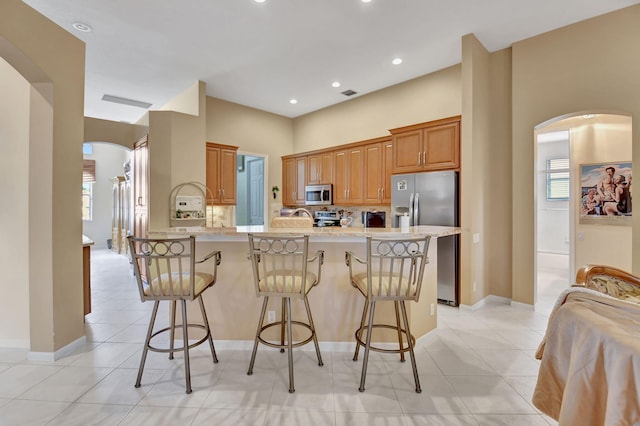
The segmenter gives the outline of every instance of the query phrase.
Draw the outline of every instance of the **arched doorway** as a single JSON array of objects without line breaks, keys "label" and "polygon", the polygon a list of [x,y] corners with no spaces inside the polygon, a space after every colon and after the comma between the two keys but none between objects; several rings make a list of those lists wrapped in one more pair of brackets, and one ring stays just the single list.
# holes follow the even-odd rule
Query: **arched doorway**
[{"label": "arched doorway", "polygon": [[[115,244],[124,242],[115,236],[114,232],[127,236],[127,230],[133,228],[131,178],[132,150],[119,144],[103,142],[84,142],[83,159],[95,161],[95,178],[93,182],[84,182],[83,187],[90,186],[91,196],[90,215],[83,215],[83,234],[90,238],[95,243],[94,248],[105,248],[109,245],[118,252],[122,252]],[[107,243],[111,239],[111,244]]]},{"label": "arched doorway", "polygon": [[[535,180],[536,196],[536,309],[550,309],[561,291],[574,281],[576,269],[584,264],[595,263],[617,266],[631,271],[631,223],[615,223],[604,215],[586,219],[580,212],[586,176],[582,174],[586,169],[604,170],[603,164],[631,164],[632,152],[632,132],[631,117],[626,114],[588,111],[565,115],[542,123],[535,128],[536,140],[535,170],[539,171]],[[563,158],[567,159],[566,166],[556,176],[566,170],[568,174],[567,200],[553,200],[548,193],[554,172],[546,166]]]}]

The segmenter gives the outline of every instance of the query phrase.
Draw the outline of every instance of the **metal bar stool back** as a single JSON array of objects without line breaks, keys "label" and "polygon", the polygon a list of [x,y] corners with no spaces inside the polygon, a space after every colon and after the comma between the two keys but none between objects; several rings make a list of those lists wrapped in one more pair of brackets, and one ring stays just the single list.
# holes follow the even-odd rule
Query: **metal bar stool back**
[{"label": "metal bar stool back", "polygon": [[[365,348],[359,391],[364,392],[369,352],[370,350],[389,353],[399,353],[402,361],[404,361],[404,353],[409,351],[416,387],[416,392],[421,393],[414,352],[415,339],[411,334],[407,316],[405,302],[419,300],[425,266],[429,262],[427,255],[430,240],[429,236],[418,238],[374,238],[370,236],[366,240],[366,260],[358,258],[354,253],[349,251],[345,253],[345,262],[349,269],[350,283],[364,296],[365,300],[360,326],[355,332],[356,344],[354,362],[358,359],[360,345]],[[398,340],[398,349],[392,349],[376,346],[371,343],[373,331],[380,328],[396,330]],[[395,310],[395,325],[374,323],[375,304],[380,301],[393,301]],[[355,262],[367,267],[356,268]]]},{"label": "metal bar stool back", "polygon": [[[204,291],[215,284],[217,276],[217,268],[221,261],[221,251],[214,251],[198,261],[195,257],[195,235],[185,238],[161,239],[135,238],[129,235],[128,240],[141,301],[154,301],[153,308],[135,386],[140,388],[141,380],[148,351],[169,353],[169,359],[173,359],[174,352],[182,351],[184,354],[186,393],[191,393],[189,350],[208,340],[214,363],[218,362],[202,297]],[[171,301],[170,326],[154,331],[159,305],[162,300]],[[204,324],[188,323],[186,302],[198,300]],[[169,331],[169,348],[164,348],[152,345],[152,338]],[[188,328],[204,329],[204,335],[194,342],[189,344]],[[196,271],[195,265],[212,259],[212,267],[209,273]],[[183,347],[174,347],[175,329],[182,328]],[[181,301],[182,324],[176,324],[176,301]]]},{"label": "metal bar stool back", "polygon": [[[313,340],[319,365],[323,365],[315,329],[307,296],[310,290],[319,283],[324,256],[324,252],[320,250],[312,258],[308,258],[308,235],[283,236],[263,234],[259,235],[249,234],[250,257],[253,271],[256,295],[264,298],[258,325],[251,359],[247,375],[252,374],[259,343],[276,348],[283,352],[286,348],[288,352],[289,378],[289,392],[294,393],[293,358],[292,349],[308,343]],[[265,324],[265,317],[270,296],[276,296],[282,298],[282,310],[280,320]],[[309,322],[296,321],[292,320],[291,309],[291,298],[303,300]],[[303,327],[309,331],[310,335],[305,339],[293,343],[292,330],[293,325]],[[264,332],[273,327],[280,327],[280,342],[268,341]],[[307,266],[313,262],[317,263],[317,270],[310,272]]]}]

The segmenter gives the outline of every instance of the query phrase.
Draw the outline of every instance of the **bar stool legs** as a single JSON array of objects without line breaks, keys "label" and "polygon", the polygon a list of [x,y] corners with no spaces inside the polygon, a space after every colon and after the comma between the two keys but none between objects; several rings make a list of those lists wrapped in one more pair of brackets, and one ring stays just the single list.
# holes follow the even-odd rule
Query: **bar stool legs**
[{"label": "bar stool legs", "polygon": [[[280,321],[264,324],[269,297],[265,295],[263,302],[250,362],[247,374],[252,375],[258,348],[258,344],[262,343],[268,346],[279,348],[282,354],[287,349],[288,361],[289,385],[289,393],[295,393],[293,362],[293,348],[304,345],[313,339],[319,366],[324,366],[322,359],[315,329],[308,300],[305,296],[303,298],[308,318],[308,324],[292,320],[291,311],[291,301],[290,297],[282,297],[282,316]],[[309,329],[311,333],[310,337],[303,341],[294,343],[292,337],[292,326],[294,324],[303,326]],[[275,344],[268,341],[261,337],[262,332],[273,326],[280,326],[281,333],[280,340],[280,344]]]},{"label": "bar stool legs", "polygon": [[[404,352],[409,352],[415,384],[415,389],[417,393],[421,393],[421,388],[417,368],[414,350],[415,340],[411,334],[404,301],[394,301],[396,320],[396,327],[383,325],[376,325],[373,320],[375,311],[376,301],[365,302],[360,327],[355,333],[356,339],[356,347],[353,359],[354,361],[358,360],[360,345],[364,346],[364,355],[359,392],[365,392],[365,386],[369,355],[371,349],[382,352],[400,353],[401,358],[401,362],[405,362]],[[392,328],[397,328],[399,349],[382,349],[376,348],[371,345],[372,330],[377,327]],[[365,331],[367,333],[365,342],[362,341],[362,335]],[[406,347],[404,344],[403,333],[407,336]],[[369,314],[367,323],[367,314]],[[365,321],[367,324],[365,328]]]}]

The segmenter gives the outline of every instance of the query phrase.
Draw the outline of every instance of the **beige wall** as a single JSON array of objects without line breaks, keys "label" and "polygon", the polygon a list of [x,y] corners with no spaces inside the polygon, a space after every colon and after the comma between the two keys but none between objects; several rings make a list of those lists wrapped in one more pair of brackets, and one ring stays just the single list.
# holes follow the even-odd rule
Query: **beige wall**
[{"label": "beige wall", "polygon": [[[571,149],[572,171],[574,176],[580,177],[580,164],[591,164],[596,163],[630,161],[632,156],[631,137],[631,117],[623,116],[606,116],[597,123],[585,123],[580,126],[573,127],[571,131]],[[622,226],[583,224],[579,223],[579,212],[576,208],[573,216],[577,235],[581,235],[575,240],[575,263],[577,267],[587,264],[594,263],[606,264],[628,270],[632,270],[632,235],[628,226]],[[574,179],[572,190],[574,194],[579,194],[580,188],[579,179]],[[579,200],[575,200],[576,206]]]},{"label": "beige wall", "polygon": [[30,84],[12,67],[7,62],[0,58],[0,125],[0,191],[3,201],[3,207],[0,211],[0,269],[3,277],[0,281],[0,292],[4,295],[0,299],[0,346],[29,347],[29,244],[24,231],[29,227],[29,216],[24,213],[29,211],[29,169],[23,166],[29,162],[29,144]]},{"label": "beige wall", "polygon": [[[84,336],[82,299],[81,192],[83,121],[84,72],[85,49],[83,43],[18,0],[6,0],[0,3],[0,55],[37,89],[44,93],[53,106],[53,122],[39,123],[31,117],[33,127],[52,125],[45,132],[51,135],[52,151],[42,150],[44,157],[38,160],[52,165],[52,171],[47,175],[34,168],[35,164],[25,160],[22,164],[29,172],[29,180],[42,182],[42,186],[30,185],[29,202],[29,225],[21,228],[24,244],[29,244],[29,261],[34,263],[29,269],[36,269],[35,262],[42,261],[39,267],[44,281],[34,282],[32,277],[23,278],[23,285],[29,280],[32,308],[30,312],[30,348],[32,352],[52,352]],[[19,247],[8,255],[11,263],[21,263]],[[45,112],[42,102],[35,97],[36,105],[31,113],[36,115]],[[34,140],[30,139],[29,159],[35,161],[37,153],[32,151]],[[37,129],[30,128],[30,135],[38,134]],[[41,217],[51,217],[51,222],[43,221]],[[46,255],[45,259],[37,258],[43,251]],[[51,86],[38,86],[49,81]],[[47,200],[53,200],[53,204],[47,204]]]},{"label": "beige wall", "polygon": [[84,142],[107,142],[120,145],[133,150],[134,142],[148,132],[148,127],[137,125],[88,117],[84,117]]},{"label": "beige wall", "polygon": [[293,152],[301,152],[370,139],[389,135],[389,129],[425,122],[461,114],[461,66],[457,65],[366,95],[362,96],[328,108],[293,119]]},{"label": "beige wall", "polygon": [[491,201],[486,218],[486,231],[482,239],[486,247],[485,256],[488,266],[484,269],[485,279],[490,285],[490,294],[511,299],[512,291],[512,273],[513,265],[511,256],[512,246],[512,212],[511,205],[512,183],[511,175],[512,141],[511,111],[512,103],[511,78],[512,72],[511,64],[512,53],[510,48],[490,54],[490,79],[489,83],[490,101],[490,141],[487,145],[488,168],[485,185],[486,191],[481,195]]},{"label": "beige wall", "polygon": [[[282,189],[282,173],[281,156],[291,154],[293,150],[293,125],[291,119],[215,98],[207,97],[206,141],[237,146],[242,152],[266,154],[268,163],[268,176],[266,176],[268,189],[277,184]],[[281,202],[281,193],[278,193],[277,201]]]},{"label": "beige wall", "polygon": [[[513,49],[513,160],[512,167],[513,189],[512,213],[513,217],[513,260],[514,267],[512,276],[514,301],[530,304],[534,302],[534,255],[534,201],[532,196],[534,189],[534,127],[552,118],[579,111],[600,110],[619,111],[633,116],[633,161],[636,168],[640,165],[640,124],[637,118],[640,114],[640,57],[634,54],[637,50],[637,42],[640,38],[640,5],[598,17],[514,44]],[[640,218],[637,214],[633,219],[633,244],[632,264],[634,273],[640,273]]]},{"label": "beige wall", "polygon": [[488,267],[485,262],[485,250],[488,246],[485,218],[485,210],[490,205],[490,198],[486,198],[489,182],[487,174],[490,167],[490,159],[486,154],[489,143],[489,119],[490,115],[489,102],[489,53],[473,34],[462,38],[462,112],[463,116],[461,142],[461,206],[461,225],[466,231],[461,236],[460,261],[460,304],[473,305],[488,295],[490,290],[489,280],[485,280],[484,274]]}]

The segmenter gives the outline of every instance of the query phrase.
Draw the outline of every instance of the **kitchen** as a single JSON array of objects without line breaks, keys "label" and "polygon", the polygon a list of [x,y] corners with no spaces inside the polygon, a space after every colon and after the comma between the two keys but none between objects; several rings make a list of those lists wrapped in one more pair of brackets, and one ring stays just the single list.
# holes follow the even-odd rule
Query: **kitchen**
[{"label": "kitchen", "polygon": [[[268,195],[272,213],[277,210],[272,207],[278,204],[277,215],[308,211],[316,219],[317,226],[304,231],[311,235],[311,250],[325,249],[324,285],[319,287],[316,297],[324,302],[318,303],[317,323],[322,324],[326,330],[323,340],[340,345],[351,340],[352,331],[359,321],[359,313],[353,308],[357,303],[357,294],[352,291],[344,263],[344,250],[362,252],[363,236],[370,234],[432,235],[429,256],[433,264],[426,274],[420,303],[411,308],[412,328],[419,337],[436,328],[437,314],[434,306],[438,301],[437,289],[438,239],[461,233],[458,226],[429,226],[414,222],[410,228],[392,228],[391,209],[395,191],[391,186],[394,168],[399,164],[403,172],[399,176],[411,176],[407,171],[415,169],[423,172],[448,170],[459,163],[460,116],[453,117],[392,130],[390,136],[336,146],[314,151],[282,156],[283,178],[281,192],[277,190],[275,204]],[[165,223],[150,227],[151,235],[159,237],[195,234],[202,250],[223,250],[225,262],[236,266],[246,259],[246,232],[270,230],[270,226],[236,226],[232,223],[223,227],[167,227]],[[230,324],[226,321],[236,303],[207,302],[216,304],[211,322],[220,328],[214,331],[224,339],[249,339],[252,332],[249,324]],[[220,268],[220,282],[251,283],[250,271],[245,268]],[[240,291],[237,285],[232,288],[219,289],[221,300],[233,300],[251,289]],[[449,157],[445,167],[438,164],[437,154],[442,155],[442,145],[448,149]],[[214,165],[215,172],[206,175],[218,177],[225,167],[209,158],[209,166]],[[317,158],[325,157],[324,170],[307,166]],[[405,154],[405,148],[417,140],[418,154]],[[206,210],[222,210],[233,211],[234,206],[215,206]],[[215,182],[209,179],[206,185],[219,194]],[[412,169],[406,157],[409,155],[416,161]],[[237,161],[231,156],[228,162],[236,169]],[[425,160],[432,155],[436,165]],[[210,141],[207,150],[217,147]],[[383,316],[393,315],[389,312],[380,311]],[[279,203],[278,196],[288,202]],[[277,232],[293,232],[286,229]]]}]

